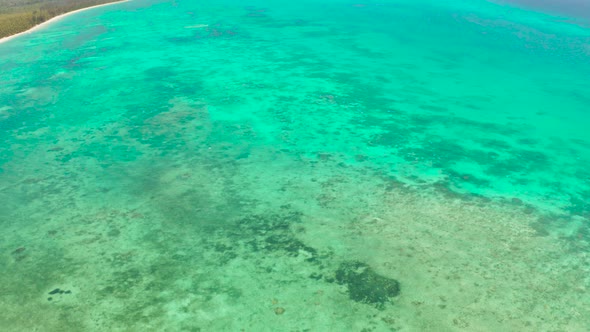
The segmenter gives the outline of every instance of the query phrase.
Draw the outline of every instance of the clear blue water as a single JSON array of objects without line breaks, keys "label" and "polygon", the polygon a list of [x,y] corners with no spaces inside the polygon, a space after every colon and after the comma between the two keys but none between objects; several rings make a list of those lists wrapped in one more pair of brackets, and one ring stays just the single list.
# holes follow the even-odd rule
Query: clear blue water
[{"label": "clear blue water", "polygon": [[161,2],[137,0],[75,13],[40,31],[0,44],[0,240],[0,292],[0,325],[11,331],[47,330],[326,331],[584,331],[590,324],[588,240],[590,216],[590,113],[590,30],[563,17],[484,1],[393,1],[360,3],[340,0],[316,2],[250,1]]}]

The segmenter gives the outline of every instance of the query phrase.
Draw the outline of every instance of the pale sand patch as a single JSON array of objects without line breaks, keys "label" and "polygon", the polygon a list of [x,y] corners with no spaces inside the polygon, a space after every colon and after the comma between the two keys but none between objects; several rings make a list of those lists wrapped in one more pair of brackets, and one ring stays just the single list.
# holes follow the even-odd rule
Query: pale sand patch
[{"label": "pale sand patch", "polygon": [[210,25],[206,24],[196,24],[198,25],[188,26],[184,27],[187,28],[196,28],[194,29],[199,28],[206,28]]},{"label": "pale sand patch", "polygon": [[56,22],[62,19],[67,16],[80,12],[95,8],[116,4],[129,1],[131,0],[121,0],[115,2],[98,5],[80,9],[70,12],[54,17],[49,20],[35,26],[30,29],[20,33],[6,37],[0,38],[0,44],[6,42],[22,35],[26,35],[44,28],[51,24]]},{"label": "pale sand patch", "polygon": [[5,120],[3,119],[7,119],[10,115],[9,111],[13,108],[9,107],[10,106],[3,106],[1,107],[0,108],[0,119]]}]

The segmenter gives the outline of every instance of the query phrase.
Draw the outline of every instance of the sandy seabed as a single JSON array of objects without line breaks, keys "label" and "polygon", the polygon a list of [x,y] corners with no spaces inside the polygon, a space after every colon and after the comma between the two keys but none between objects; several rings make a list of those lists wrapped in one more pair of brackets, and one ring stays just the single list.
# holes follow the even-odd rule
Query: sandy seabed
[{"label": "sandy seabed", "polygon": [[[144,7],[69,18],[80,30],[36,38],[5,58],[0,73],[0,226],[0,326],[7,331],[578,331],[590,326],[588,200],[590,149],[585,122],[588,62],[581,61],[572,36],[563,48],[556,36],[537,33],[524,45],[518,36],[531,31],[527,25],[487,26],[469,13],[407,1],[407,7],[358,7],[339,2],[328,12],[323,4],[290,2],[245,7],[241,2],[213,2],[150,3]],[[481,1],[481,18],[506,14],[486,1]]]},{"label": "sandy seabed", "polygon": [[[84,157],[43,174],[33,175],[43,161],[42,151],[49,151],[47,158],[59,158],[72,149],[66,144],[39,144],[27,162],[32,172],[21,172],[13,187],[1,189],[2,215],[10,218],[1,236],[7,273],[0,275],[2,294],[0,323],[12,331],[32,331],[42,322],[48,332],[65,327],[86,331],[115,330],[138,331],[158,329],[217,331],[335,330],[368,331],[523,331],[556,330],[581,331],[590,323],[590,306],[579,305],[587,299],[588,253],[569,240],[559,240],[535,230],[542,217],[520,205],[495,203],[476,197],[470,198],[426,187],[413,189],[362,166],[343,167],[336,155],[300,159],[268,148],[254,149],[247,159],[232,161],[236,152],[223,144],[204,149],[198,158],[182,154],[160,158],[128,136],[126,140],[151,157],[107,170]],[[351,264],[370,269],[379,276],[400,282],[401,294],[381,302],[351,297],[354,285],[337,281],[338,271]],[[202,125],[208,117],[206,110],[178,103],[169,110],[147,121],[144,131],[167,135],[182,133],[184,139],[195,143],[214,130],[207,125],[192,133],[192,123],[183,121],[185,114],[197,114],[193,121]],[[114,126],[91,135],[93,140],[124,132],[124,126]],[[366,284],[365,292],[374,291]]]}]

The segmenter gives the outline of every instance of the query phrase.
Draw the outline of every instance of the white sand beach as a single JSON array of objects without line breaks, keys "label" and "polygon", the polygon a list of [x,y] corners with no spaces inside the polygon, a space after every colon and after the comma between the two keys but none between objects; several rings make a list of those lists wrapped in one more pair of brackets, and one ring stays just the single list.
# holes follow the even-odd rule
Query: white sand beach
[{"label": "white sand beach", "polygon": [[28,34],[37,31],[46,27],[51,24],[56,22],[62,19],[67,16],[91,9],[110,5],[117,4],[123,2],[130,1],[128,0],[115,1],[115,2],[98,5],[84,8],[69,12],[52,18],[42,23],[35,26],[28,30],[6,37],[0,38],[0,44],[6,42],[22,35]]}]

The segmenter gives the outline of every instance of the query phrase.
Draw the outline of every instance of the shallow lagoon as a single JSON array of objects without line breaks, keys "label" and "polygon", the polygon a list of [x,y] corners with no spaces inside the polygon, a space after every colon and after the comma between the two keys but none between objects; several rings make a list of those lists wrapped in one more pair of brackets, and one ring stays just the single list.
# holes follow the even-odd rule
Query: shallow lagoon
[{"label": "shallow lagoon", "polygon": [[0,245],[0,325],[11,331],[109,330],[264,331],[430,331],[583,331],[590,323],[589,283],[590,161],[589,30],[552,16],[486,2],[434,4],[429,1],[400,1],[357,3],[344,1],[245,3],[215,0],[202,3],[136,1],[90,10],[66,18],[43,30],[0,45]]}]

